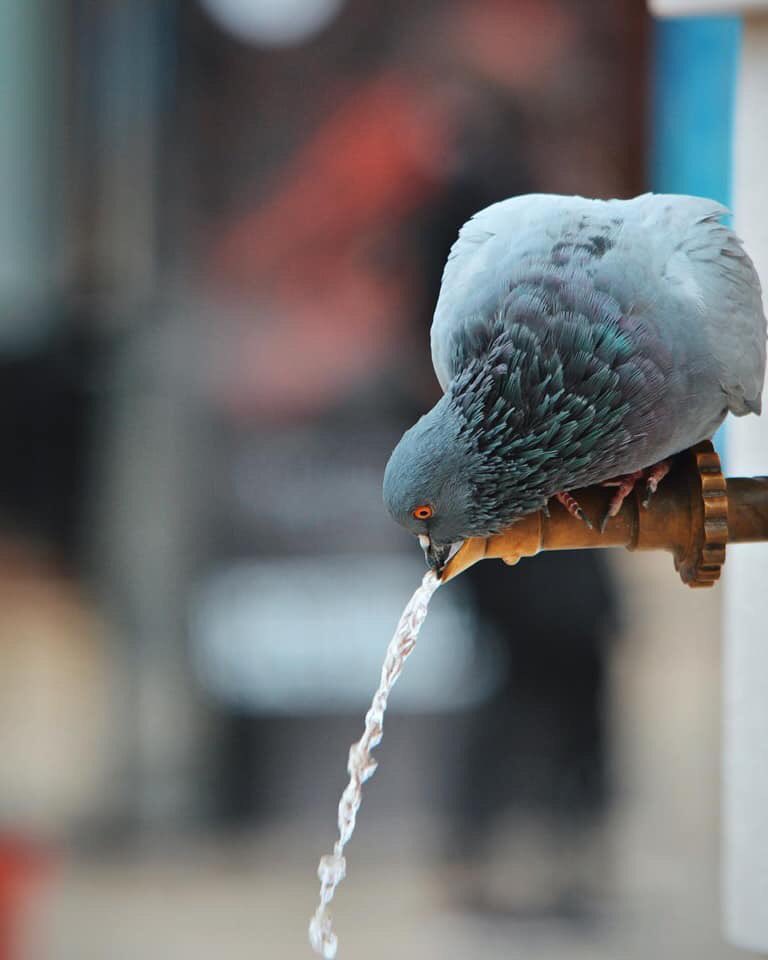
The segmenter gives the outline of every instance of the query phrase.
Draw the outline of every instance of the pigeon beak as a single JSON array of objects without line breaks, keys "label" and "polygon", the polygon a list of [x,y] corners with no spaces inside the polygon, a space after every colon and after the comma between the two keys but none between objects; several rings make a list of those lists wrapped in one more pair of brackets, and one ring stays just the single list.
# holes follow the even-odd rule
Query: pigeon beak
[{"label": "pigeon beak", "polygon": [[462,545],[461,541],[455,543],[442,546],[434,544],[429,536],[421,534],[418,538],[426,559],[427,565],[437,573],[438,577],[440,577],[445,566],[450,559],[455,555]]}]

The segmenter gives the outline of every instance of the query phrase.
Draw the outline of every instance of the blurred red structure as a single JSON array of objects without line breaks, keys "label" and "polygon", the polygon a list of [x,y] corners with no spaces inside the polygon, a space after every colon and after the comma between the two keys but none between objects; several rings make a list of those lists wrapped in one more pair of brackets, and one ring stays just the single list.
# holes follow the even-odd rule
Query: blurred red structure
[{"label": "blurred red structure", "polygon": [[41,893],[41,889],[50,878],[53,865],[52,855],[37,844],[18,836],[6,834],[0,836],[0,960],[19,960],[24,954],[24,932],[27,926],[29,910],[35,897]]}]

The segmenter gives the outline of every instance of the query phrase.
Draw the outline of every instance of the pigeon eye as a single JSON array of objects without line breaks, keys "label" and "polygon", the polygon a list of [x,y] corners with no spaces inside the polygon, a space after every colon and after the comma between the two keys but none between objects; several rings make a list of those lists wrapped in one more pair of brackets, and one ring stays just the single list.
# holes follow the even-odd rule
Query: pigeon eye
[{"label": "pigeon eye", "polygon": [[412,510],[412,516],[418,520],[427,520],[433,516],[433,509],[430,505],[426,504],[425,505],[421,505]]}]

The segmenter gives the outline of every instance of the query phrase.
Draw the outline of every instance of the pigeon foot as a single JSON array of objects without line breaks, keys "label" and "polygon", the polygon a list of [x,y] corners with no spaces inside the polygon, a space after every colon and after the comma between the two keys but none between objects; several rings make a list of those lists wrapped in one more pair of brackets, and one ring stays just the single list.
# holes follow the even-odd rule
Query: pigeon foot
[{"label": "pigeon foot", "polygon": [[625,499],[635,488],[638,481],[645,479],[645,495],[642,501],[643,508],[647,509],[650,503],[651,498],[658,488],[660,482],[670,472],[670,461],[664,460],[650,467],[603,482],[600,486],[611,487],[618,487],[611,500],[607,511],[600,524],[600,531],[604,532],[608,522],[619,513]]},{"label": "pigeon foot", "polygon": [[570,515],[583,522],[590,530],[594,527],[574,497],[569,493],[564,491],[554,495],[554,497],[566,510]]}]

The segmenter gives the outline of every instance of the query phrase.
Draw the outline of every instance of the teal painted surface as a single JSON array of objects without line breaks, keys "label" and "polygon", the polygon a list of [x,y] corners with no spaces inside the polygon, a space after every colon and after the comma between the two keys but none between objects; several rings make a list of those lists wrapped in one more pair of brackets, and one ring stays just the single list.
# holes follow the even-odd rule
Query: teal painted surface
[{"label": "teal painted surface", "polygon": [[[733,125],[738,63],[740,54],[742,26],[740,17],[689,17],[654,21],[651,87],[651,118],[649,172],[650,188],[656,192],[684,193],[711,197],[729,206],[731,201]],[[716,433],[715,444],[720,454],[724,455],[724,429]]]},{"label": "teal painted surface", "polygon": [[736,80],[741,41],[741,20],[737,18],[683,18],[655,21],[653,35],[650,182],[653,190],[660,192],[682,192],[712,197],[728,205],[731,195],[732,137]]}]

